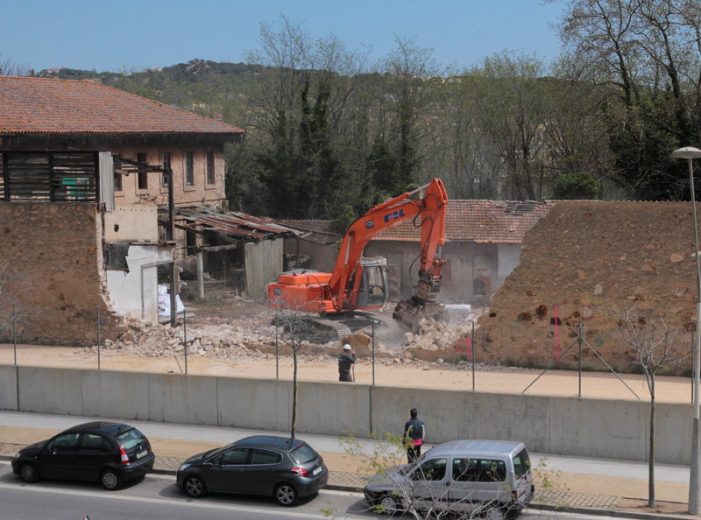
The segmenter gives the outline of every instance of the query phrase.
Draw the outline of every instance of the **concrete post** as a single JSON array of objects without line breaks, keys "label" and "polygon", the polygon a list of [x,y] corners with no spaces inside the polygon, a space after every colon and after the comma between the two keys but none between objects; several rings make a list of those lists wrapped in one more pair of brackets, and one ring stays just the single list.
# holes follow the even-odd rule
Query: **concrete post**
[{"label": "concrete post", "polygon": [[197,254],[197,268],[198,290],[198,298],[200,301],[204,300],[204,283],[203,260],[203,252],[200,248]]}]

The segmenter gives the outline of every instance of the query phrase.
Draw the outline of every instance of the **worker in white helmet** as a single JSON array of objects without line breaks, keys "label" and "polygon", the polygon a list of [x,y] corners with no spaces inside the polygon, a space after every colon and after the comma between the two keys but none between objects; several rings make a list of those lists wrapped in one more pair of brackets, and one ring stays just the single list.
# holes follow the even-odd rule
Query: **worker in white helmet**
[{"label": "worker in white helmet", "polygon": [[355,381],[351,372],[353,366],[356,361],[356,356],[350,344],[346,343],[343,347],[343,351],[338,358],[339,377],[339,381],[344,382],[352,382]]}]

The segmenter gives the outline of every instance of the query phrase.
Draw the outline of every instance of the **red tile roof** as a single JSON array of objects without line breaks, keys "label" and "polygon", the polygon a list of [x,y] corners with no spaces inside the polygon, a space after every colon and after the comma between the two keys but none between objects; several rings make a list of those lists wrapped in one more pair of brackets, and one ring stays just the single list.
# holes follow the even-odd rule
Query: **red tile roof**
[{"label": "red tile roof", "polygon": [[19,134],[128,133],[177,133],[240,134],[244,132],[240,128],[111,87],[87,80],[67,80],[27,77],[0,77],[0,134]]},{"label": "red tile roof", "polygon": [[[446,237],[448,241],[470,241],[478,243],[517,244],[521,243],[525,234],[538,220],[549,212],[554,202],[474,200],[450,200],[448,204],[448,211],[446,221]],[[384,231],[375,238],[375,240],[404,241],[419,241],[419,235],[418,228],[414,227],[411,222],[403,222],[397,226]]]}]

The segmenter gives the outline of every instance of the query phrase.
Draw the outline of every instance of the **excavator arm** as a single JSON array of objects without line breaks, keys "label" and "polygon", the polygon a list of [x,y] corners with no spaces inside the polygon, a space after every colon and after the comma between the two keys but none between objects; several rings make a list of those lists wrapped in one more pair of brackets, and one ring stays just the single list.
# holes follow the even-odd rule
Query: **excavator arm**
[{"label": "excavator arm", "polygon": [[407,220],[413,220],[415,224],[421,228],[421,255],[419,269],[419,283],[416,294],[412,298],[400,302],[394,314],[395,318],[411,326],[417,321],[417,314],[423,312],[426,304],[434,303],[440,287],[441,269],[445,262],[440,256],[440,248],[445,242],[445,223],[448,198],[442,181],[436,178],[417,189],[392,198],[372,208],[350,226],[343,238],[333,273],[327,286],[328,296],[333,302],[333,307],[339,311],[355,309],[360,283],[360,260],[363,252],[369,241],[384,230]]}]

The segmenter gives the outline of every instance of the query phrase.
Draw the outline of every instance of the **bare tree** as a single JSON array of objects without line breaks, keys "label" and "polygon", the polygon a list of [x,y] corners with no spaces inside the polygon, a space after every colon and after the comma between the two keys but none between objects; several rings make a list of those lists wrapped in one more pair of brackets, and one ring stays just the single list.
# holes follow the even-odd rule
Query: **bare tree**
[{"label": "bare tree", "polygon": [[310,342],[322,342],[324,338],[324,333],[315,328],[313,320],[310,315],[300,310],[281,310],[276,313],[275,319],[278,325],[282,327],[283,331],[283,341],[291,350],[293,361],[293,381],[292,404],[290,426],[290,436],[293,440],[296,436],[297,424],[298,394],[298,357],[305,346],[309,345]]},{"label": "bare tree", "polygon": [[0,76],[25,76],[32,75],[33,71],[27,67],[18,64],[12,60],[8,58],[3,58],[1,53],[0,56]]},{"label": "bare tree", "polygon": [[648,496],[648,507],[656,507],[655,484],[655,428],[656,394],[655,385],[658,372],[678,366],[688,357],[689,353],[683,346],[682,338],[685,331],[677,329],[670,329],[665,321],[661,318],[648,318],[633,308],[620,311],[613,311],[613,315],[617,322],[618,332],[623,343],[635,353],[636,357],[635,364],[640,367],[644,375],[650,396],[649,445],[648,461],[649,467]]}]

